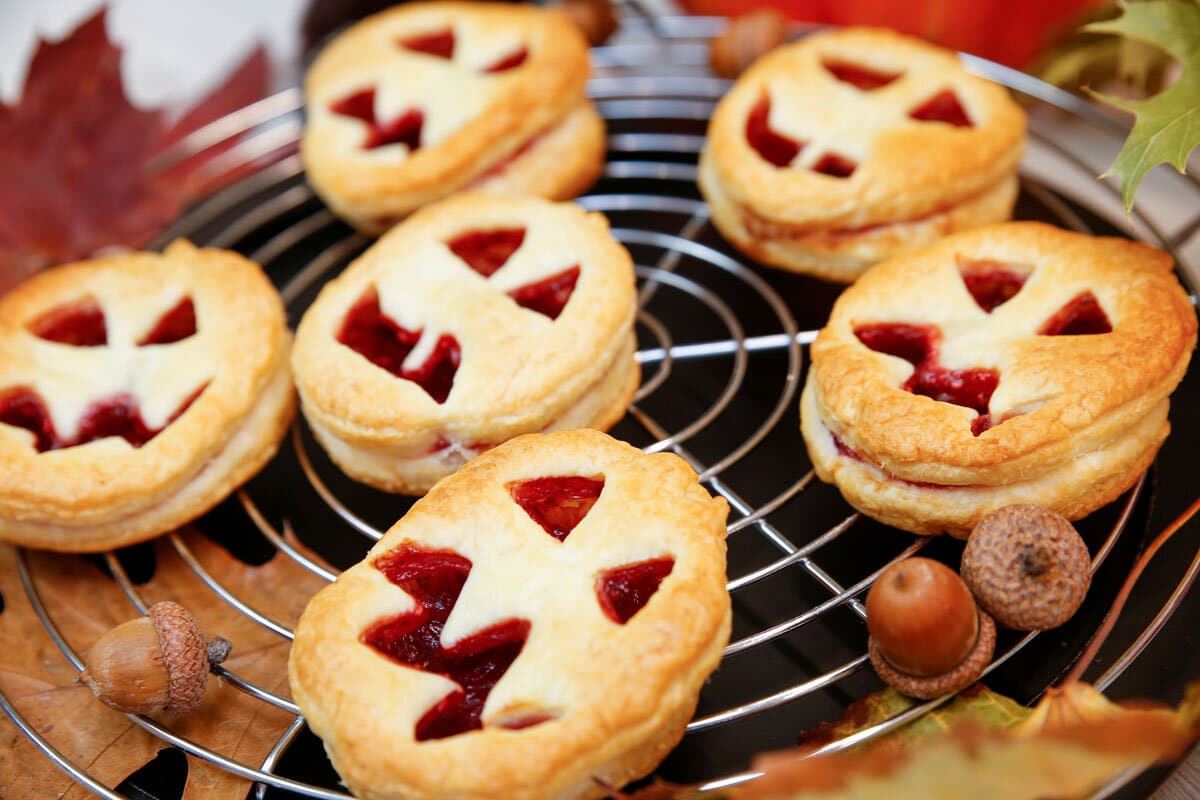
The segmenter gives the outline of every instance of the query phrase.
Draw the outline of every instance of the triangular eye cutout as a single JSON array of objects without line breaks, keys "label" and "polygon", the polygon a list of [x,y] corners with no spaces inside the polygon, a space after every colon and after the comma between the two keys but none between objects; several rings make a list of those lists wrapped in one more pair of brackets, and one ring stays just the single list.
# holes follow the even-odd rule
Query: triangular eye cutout
[{"label": "triangular eye cutout", "polygon": [[522,244],[526,233],[524,228],[479,230],[463,233],[446,243],[448,248],[476,272],[485,277],[489,277],[501,268]]},{"label": "triangular eye cutout", "polygon": [[958,262],[958,268],[966,289],[981,309],[988,313],[1012,299],[1023,287],[1033,269],[1026,265],[1009,263],[988,259],[968,260],[960,258]]},{"label": "triangular eye cutout", "polygon": [[823,67],[839,81],[850,84],[863,91],[872,91],[887,85],[899,78],[903,73],[888,73],[871,69],[852,62],[830,59],[822,61]]},{"label": "triangular eye cutout", "polygon": [[455,35],[452,29],[447,29],[440,31],[418,35],[397,40],[397,44],[405,49],[448,60],[453,58],[455,47]]},{"label": "triangular eye cutout", "polygon": [[918,121],[935,122],[941,122],[958,127],[973,127],[971,120],[962,106],[956,94],[950,90],[943,90],[909,112],[909,117]]},{"label": "triangular eye cutout", "polygon": [[461,360],[461,349],[455,337],[445,334],[439,337],[424,362],[415,368],[405,368],[404,364],[422,338],[422,330],[411,331],[399,325],[383,314],[376,289],[372,286],[348,312],[337,335],[337,341],[358,353],[375,365],[400,378],[416,383],[438,404],[445,403],[453,386],[454,378]]},{"label": "triangular eye cutout", "polygon": [[44,312],[28,324],[28,330],[34,335],[45,340],[78,347],[90,347],[103,346],[107,344],[106,320],[103,311],[95,299],[91,297],[86,297],[79,300],[64,304]]},{"label": "triangular eye cutout", "polygon": [[602,611],[614,622],[624,625],[646,605],[659,588],[662,582],[673,570],[674,558],[666,557],[631,564],[605,571],[597,578],[595,588]]},{"label": "triangular eye cutout", "polygon": [[158,345],[175,343],[193,336],[197,331],[197,327],[193,300],[189,297],[185,297],[162,316],[147,334],[138,342],[138,346]]},{"label": "triangular eye cutout", "polygon": [[1113,330],[1110,320],[1092,292],[1088,291],[1075,297],[1043,324],[1037,333],[1048,336],[1069,335],[1089,335],[1109,333]]},{"label": "triangular eye cutout", "polygon": [[403,143],[412,151],[419,149],[424,119],[423,111],[416,109],[410,109],[384,124],[377,121],[374,108],[376,89],[370,88],[361,90],[331,103],[329,109],[333,113],[354,118],[364,122],[368,127],[367,135],[362,144],[362,148],[369,150],[393,144]]},{"label": "triangular eye cutout", "polygon": [[524,64],[528,57],[528,51],[526,47],[522,46],[511,54],[502,58],[490,66],[482,70],[486,73],[498,73],[507,71],[519,67]]},{"label": "triangular eye cutout", "polygon": [[863,324],[854,329],[855,336],[867,347],[872,350],[901,358],[915,365],[922,363],[927,358],[934,346],[934,340],[937,335],[936,329],[929,326],[894,323]]},{"label": "triangular eye cutout", "polygon": [[539,281],[522,286],[512,290],[508,294],[520,306],[548,317],[552,320],[557,319],[571,298],[580,273],[580,269],[578,265]]},{"label": "triangular eye cutout", "polygon": [[560,476],[542,478],[512,482],[506,485],[512,499],[548,534],[562,543],[590,511],[602,492],[604,485],[604,477]]},{"label": "triangular eye cutout", "polygon": [[770,128],[769,119],[771,100],[765,92],[746,118],[746,135],[748,143],[764,160],[776,167],[787,167],[804,147],[805,143],[797,141]]}]

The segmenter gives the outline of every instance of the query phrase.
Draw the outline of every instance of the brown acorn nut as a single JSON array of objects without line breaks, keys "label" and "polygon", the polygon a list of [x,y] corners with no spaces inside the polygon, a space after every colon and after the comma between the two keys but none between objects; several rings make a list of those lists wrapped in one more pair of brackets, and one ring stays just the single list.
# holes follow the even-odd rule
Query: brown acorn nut
[{"label": "brown acorn nut", "polygon": [[1047,630],[1063,624],[1075,614],[1085,598],[1090,585],[1090,556],[1087,546],[1069,521],[1055,512],[1033,505],[1012,505],[993,511],[980,521],[970,535],[962,557],[961,575],[980,605],[1002,625],[1021,631]]},{"label": "brown acorn nut", "polygon": [[975,682],[991,660],[995,644],[995,624],[988,615],[980,612],[965,584],[954,571],[937,561],[916,557],[893,564],[874,583],[867,597],[868,654],[877,674],[887,683],[906,695],[927,699],[958,691]]},{"label": "brown acorn nut", "polygon": [[724,32],[710,42],[710,66],[717,75],[727,78],[735,78],[760,57],[786,41],[787,35],[787,20],[781,12],[772,8],[762,8],[730,20]]},{"label": "brown acorn nut", "polygon": [[550,5],[565,14],[583,33],[590,46],[596,46],[604,43],[616,30],[619,25],[619,21],[612,3],[608,0],[559,0]]},{"label": "brown acorn nut", "polygon": [[85,656],[85,668],[77,680],[87,685],[102,702],[120,712],[142,714],[162,709],[170,713],[185,713],[195,707],[203,696],[211,666],[224,662],[231,648],[229,641],[218,636],[207,643],[192,615],[180,605],[168,600],[151,606],[145,616],[118,625],[101,636]]}]

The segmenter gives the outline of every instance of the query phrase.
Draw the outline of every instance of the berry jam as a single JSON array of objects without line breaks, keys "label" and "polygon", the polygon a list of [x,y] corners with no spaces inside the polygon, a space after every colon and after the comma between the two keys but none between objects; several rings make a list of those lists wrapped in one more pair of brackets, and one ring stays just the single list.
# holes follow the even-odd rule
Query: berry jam
[{"label": "berry jam", "polygon": [[1113,330],[1111,323],[1095,296],[1089,291],[1075,297],[1043,324],[1038,333],[1042,335],[1054,336],[1061,335],[1089,335],[1109,333]]},{"label": "berry jam", "polygon": [[989,313],[1015,296],[1026,282],[1028,275],[1002,268],[998,262],[979,261],[960,264],[960,272],[966,288],[980,308]]},{"label": "berry jam", "polygon": [[747,116],[746,135],[748,143],[766,161],[777,167],[787,167],[804,147],[804,143],[794,140],[771,129],[769,123],[770,99],[765,93]]},{"label": "berry jam", "polygon": [[[397,663],[447,677],[460,687],[435,704],[416,724],[414,735],[417,741],[446,738],[482,727],[481,714],[490,692],[520,654],[530,630],[530,622],[522,619],[505,620],[465,638],[447,649],[441,645],[441,635],[449,616],[457,602],[472,567],[471,561],[455,552],[425,550],[407,543],[375,560],[374,566],[415,600],[419,607],[412,611],[376,622],[361,634],[361,641]],[[524,728],[546,719],[524,718],[515,724]]]},{"label": "berry jam", "polygon": [[528,57],[528,50],[524,46],[509,55],[502,58],[490,66],[482,70],[486,73],[498,73],[514,69],[524,64]]},{"label": "berry jam", "polygon": [[184,413],[206,388],[206,383],[184,401],[161,428],[149,428],[143,420],[137,400],[128,394],[121,394],[95,402],[87,408],[79,421],[76,436],[66,441],[56,431],[45,403],[37,393],[25,387],[19,387],[0,394],[0,422],[28,430],[36,436],[35,447],[39,453],[77,446],[108,437],[120,437],[136,448],[143,446]]},{"label": "berry jam", "polygon": [[861,325],[855,329],[855,334],[864,345],[873,350],[905,359],[915,366],[915,371],[903,386],[905,390],[940,401],[971,408],[981,415],[987,415],[989,401],[999,381],[999,374],[989,367],[964,370],[950,370],[938,365],[937,360],[940,332],[935,326],[892,323]]},{"label": "berry jam", "polygon": [[845,157],[832,153],[826,153],[810,168],[814,171],[831,177],[844,178],[850,177],[857,167],[857,163]]},{"label": "berry jam", "polygon": [[447,242],[447,247],[476,272],[485,277],[489,277],[501,268],[522,244],[526,233],[525,228],[513,228],[475,231],[464,233]]},{"label": "berry jam", "polygon": [[197,332],[197,327],[193,300],[187,296],[174,307],[165,313],[148,333],[138,342],[138,346],[170,344],[189,338]]},{"label": "berry jam", "polygon": [[401,47],[409,50],[444,59],[452,59],[455,48],[455,35],[453,29],[446,29],[432,33],[414,36],[398,40],[397,44]]},{"label": "berry jam", "polygon": [[974,127],[954,92],[950,90],[943,90],[909,112],[909,117],[919,121],[936,121],[945,123],[958,127]]},{"label": "berry jam", "polygon": [[374,112],[375,88],[370,88],[359,91],[333,103],[329,107],[333,113],[358,119],[368,126],[367,136],[361,146],[365,149],[374,149],[388,145],[402,143],[415,152],[419,148],[424,119],[423,112],[417,109],[411,109],[386,123],[379,123]]},{"label": "berry jam", "polygon": [[452,336],[443,334],[424,363],[415,369],[404,369],[404,361],[420,341],[422,330],[410,331],[397,324],[382,313],[377,292],[372,288],[350,309],[337,336],[338,341],[366,358],[372,363],[398,377],[415,382],[440,405],[445,402],[453,386],[454,378],[461,360],[461,351],[457,340]]},{"label": "berry jam", "polygon": [[623,625],[647,604],[665,578],[672,573],[674,558],[666,557],[636,563],[605,571],[596,580],[596,591],[600,605],[605,614],[616,623]]},{"label": "berry jam", "polygon": [[604,487],[604,477],[598,479],[576,476],[556,476],[510,483],[507,488],[514,501],[551,536],[561,542],[566,538],[588,513],[599,497]]},{"label": "berry jam", "polygon": [[553,320],[559,316],[572,295],[580,273],[578,265],[536,282],[524,285],[507,293],[521,307],[543,314]]},{"label": "berry jam", "polygon": [[92,347],[107,345],[106,321],[103,311],[95,300],[89,297],[54,308],[40,315],[28,325],[28,330],[36,336],[45,340],[63,344],[81,347]]},{"label": "berry jam", "polygon": [[899,78],[902,73],[886,73],[874,70],[855,63],[832,60],[826,60],[821,63],[827,71],[840,81],[850,84],[863,91],[871,91],[887,85]]}]

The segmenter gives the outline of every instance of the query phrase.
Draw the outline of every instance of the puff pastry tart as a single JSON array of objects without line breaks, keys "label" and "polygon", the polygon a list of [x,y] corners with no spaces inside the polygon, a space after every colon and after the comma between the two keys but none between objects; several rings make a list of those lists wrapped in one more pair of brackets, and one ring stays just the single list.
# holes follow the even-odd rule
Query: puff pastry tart
[{"label": "puff pastry tart", "polygon": [[125,254],[58,267],[39,274],[0,298],[0,539],[30,547],[88,553],[141,541],[182,525],[210,509],[251,476],[272,456],[295,410],[288,358],[291,340],[279,295],[258,267],[235,253],[194,247],[178,240],[162,254]]},{"label": "puff pastry tart", "polygon": [[1024,147],[1025,115],[1003,88],[967,74],[952,53],[890,31],[852,28],[816,34],[768,53],[744,74],[717,106],[700,161],[699,182],[717,228],[736,247],[765,264],[836,281],[853,282],[871,263],[929,244],[951,232],[1009,219],[1017,193],[1016,169]]},{"label": "puff pastry tart", "polygon": [[369,234],[382,231],[421,206],[461,190],[470,189],[567,199],[585,190],[602,171],[605,147],[603,122],[584,93],[589,67],[586,40],[564,14],[527,5],[477,2],[407,3],[368,18],[341,34],[322,51],[308,73],[305,86],[308,120],[300,148],[310,184],[335,212]]},{"label": "puff pastry tart", "polygon": [[1077,520],[1131,487],[1152,461],[1168,433],[1168,397],[1184,374],[1196,340],[1197,318],[1165,252],[1125,240],[1087,237],[1036,223],[1010,223],[958,234],[920,252],[892,259],[870,270],[841,296],[812,348],[810,371],[801,401],[802,431],[818,477],[837,486],[851,505],[885,523],[920,534],[948,533],[964,538],[985,513],[1013,502],[1040,505]]},{"label": "puff pastry tart", "polygon": [[463,194],[426,208],[389,232],[322,290],[299,324],[293,362],[304,413],[316,437],[334,461],[351,477],[385,490],[419,494],[482,451],[522,433],[584,427],[607,429],[622,417],[639,383],[633,328],[635,312],[634,276],[630,254],[611,238],[605,218],[575,206],[531,198]]},{"label": "puff pastry tart", "polygon": [[619,786],[650,771],[677,742],[694,710],[701,685],[716,666],[730,631],[730,600],[725,585],[725,501],[708,496],[684,461],[671,454],[646,455],[595,430],[521,436],[479,457],[438,485],[387,532],[366,557],[311,599],[296,629],[288,667],[293,696],[351,792],[373,800],[565,800],[606,796],[605,786]]}]

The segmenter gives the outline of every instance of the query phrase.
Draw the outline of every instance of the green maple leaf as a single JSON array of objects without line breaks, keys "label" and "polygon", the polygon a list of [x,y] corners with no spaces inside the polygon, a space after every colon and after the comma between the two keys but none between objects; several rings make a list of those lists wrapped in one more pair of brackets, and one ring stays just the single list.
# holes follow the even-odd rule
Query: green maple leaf
[{"label": "green maple leaf", "polygon": [[1190,152],[1200,143],[1200,6],[1192,0],[1151,0],[1127,5],[1119,18],[1086,26],[1085,31],[1118,34],[1145,42],[1161,48],[1180,61],[1182,73],[1174,85],[1146,100],[1132,101],[1092,92],[1104,101],[1134,113],[1137,121],[1107,174],[1118,175],[1122,181],[1124,203],[1127,211],[1131,209],[1137,188],[1145,174],[1152,167],[1165,161],[1183,173]]}]

